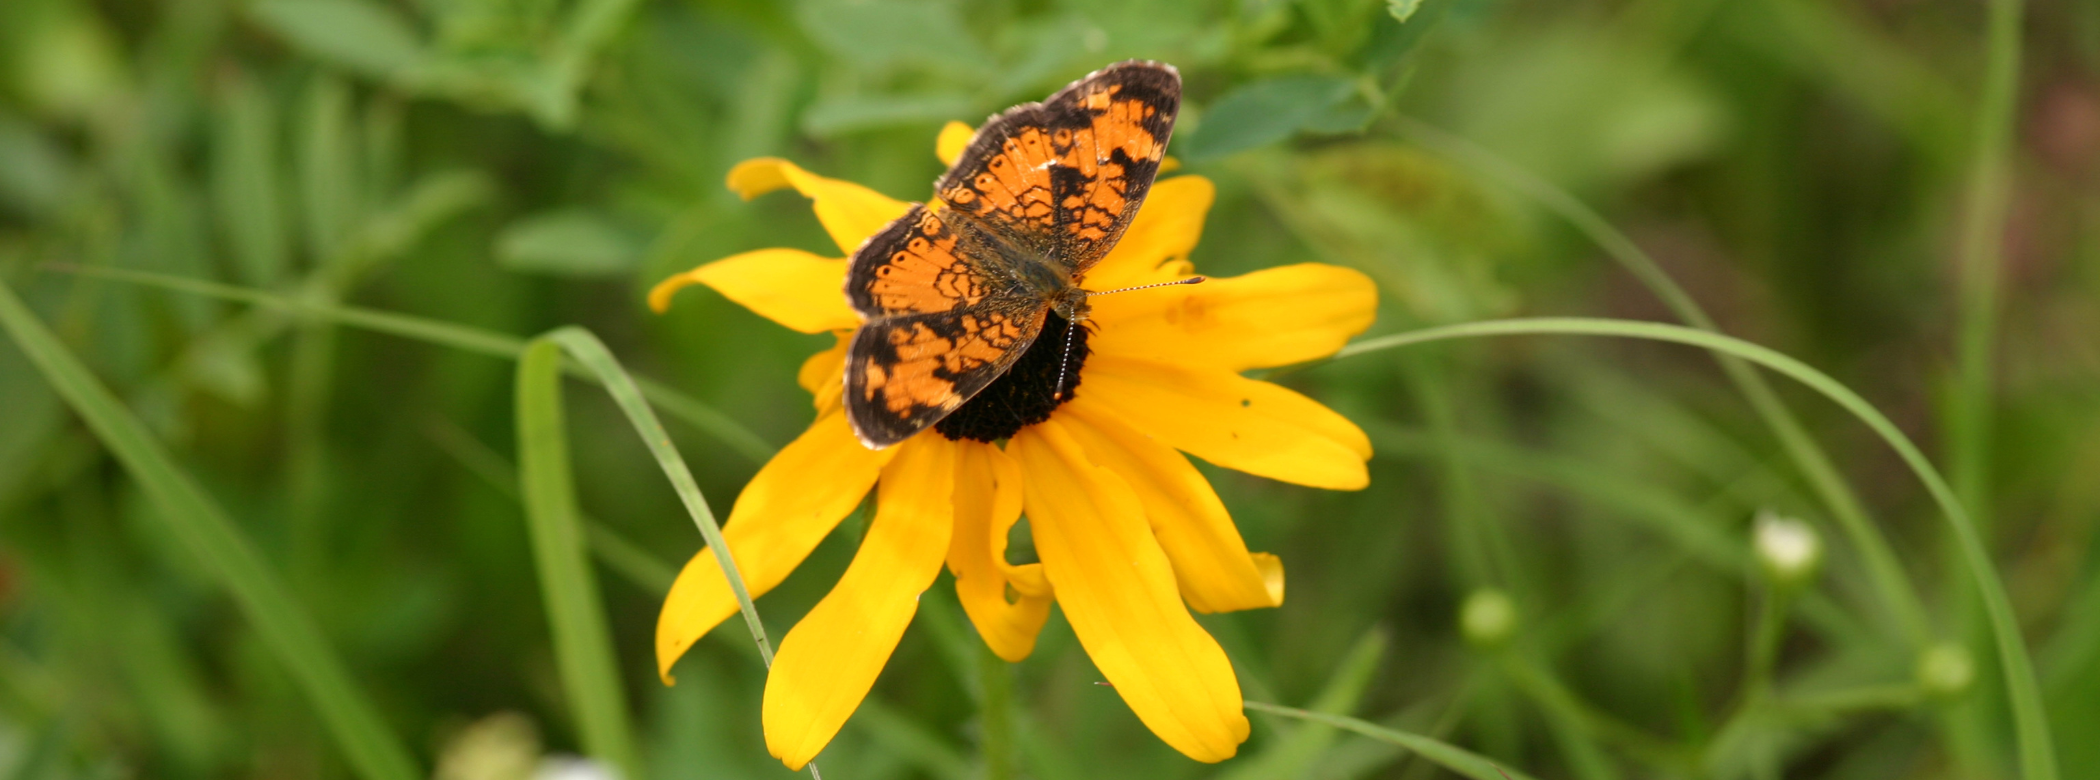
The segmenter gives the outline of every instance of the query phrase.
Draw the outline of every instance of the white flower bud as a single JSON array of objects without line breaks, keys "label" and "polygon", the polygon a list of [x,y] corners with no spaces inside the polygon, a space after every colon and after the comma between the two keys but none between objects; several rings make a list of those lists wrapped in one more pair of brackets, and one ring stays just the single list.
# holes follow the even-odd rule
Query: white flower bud
[{"label": "white flower bud", "polygon": [[1917,682],[1929,695],[1947,698],[1955,697],[1966,691],[1973,682],[1975,670],[1972,657],[1965,647],[1951,642],[1942,642],[1927,648],[1920,654],[1915,671]]},{"label": "white flower bud", "polygon": [[1753,545],[1760,565],[1775,582],[1782,585],[1796,585],[1810,580],[1819,566],[1823,555],[1823,544],[1815,530],[1805,522],[1766,510],[1759,514],[1755,522]]},{"label": "white flower bud", "polygon": [[1467,642],[1478,648],[1495,648],[1505,643],[1516,627],[1517,616],[1514,602],[1503,591],[1485,587],[1469,595],[1462,604],[1460,616],[1461,631]]}]

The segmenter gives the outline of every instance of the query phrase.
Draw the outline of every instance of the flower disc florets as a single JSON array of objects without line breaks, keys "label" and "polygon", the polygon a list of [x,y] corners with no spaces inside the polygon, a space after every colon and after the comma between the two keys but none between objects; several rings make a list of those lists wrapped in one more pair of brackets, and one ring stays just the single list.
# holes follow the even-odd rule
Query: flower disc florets
[{"label": "flower disc florets", "polygon": [[1089,327],[1082,325],[1075,329],[1062,315],[1050,312],[1037,339],[1005,373],[933,427],[950,441],[971,440],[987,443],[1007,439],[1025,427],[1047,420],[1053,411],[1073,398],[1088,351]]}]

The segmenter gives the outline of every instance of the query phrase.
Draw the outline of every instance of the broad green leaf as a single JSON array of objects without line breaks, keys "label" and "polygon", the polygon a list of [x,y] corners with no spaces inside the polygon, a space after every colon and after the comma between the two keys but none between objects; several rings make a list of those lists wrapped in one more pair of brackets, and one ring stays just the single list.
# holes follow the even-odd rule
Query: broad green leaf
[{"label": "broad green leaf", "polygon": [[360,0],[264,0],[250,7],[250,14],[306,53],[378,80],[393,80],[413,71],[425,59],[424,47],[413,26],[385,4]]},{"label": "broad green leaf", "polygon": [[567,209],[531,215],[510,224],[495,239],[495,255],[505,269],[522,272],[569,276],[615,275],[632,271],[642,259],[642,245],[635,237],[598,213],[581,209]]},{"label": "broad green leaf", "polygon": [[360,158],[353,119],[353,98],[349,86],[341,80],[321,73],[309,82],[299,129],[296,167],[303,201],[307,248],[313,262],[325,264],[344,248],[360,218],[362,199],[358,170]]},{"label": "broad green leaf", "polygon": [[1393,18],[1402,23],[1408,23],[1422,6],[1424,0],[1388,0],[1388,12]]},{"label": "broad green leaf", "polygon": [[1245,84],[1222,96],[1201,115],[1201,122],[1192,132],[1179,139],[1175,152],[1192,161],[1215,159],[1236,152],[1280,141],[1312,125],[1332,122],[1332,113],[1354,93],[1354,81],[1336,76],[1302,75],[1272,78]]},{"label": "broad green leaf", "polygon": [[902,2],[898,0],[806,0],[800,4],[795,18],[810,38],[838,59],[866,69],[882,69],[903,65],[949,68],[983,68],[990,60],[952,4],[923,2]]},{"label": "broad green leaf", "polygon": [[212,156],[213,194],[220,231],[232,249],[240,279],[249,284],[265,287],[276,282],[288,262],[289,241],[283,213],[279,149],[279,122],[268,95],[243,71],[231,68],[220,81]]}]

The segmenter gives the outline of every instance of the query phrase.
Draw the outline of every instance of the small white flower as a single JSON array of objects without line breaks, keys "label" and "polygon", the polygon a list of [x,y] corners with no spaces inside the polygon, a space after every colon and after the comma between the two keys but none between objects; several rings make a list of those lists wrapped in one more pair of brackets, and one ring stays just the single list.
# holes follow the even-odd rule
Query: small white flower
[{"label": "small white flower", "polygon": [[1798,584],[1811,578],[1821,561],[1823,549],[1822,541],[1814,529],[1805,522],[1766,510],[1760,513],[1755,522],[1754,547],[1760,563],[1767,573],[1777,582],[1784,585]]}]

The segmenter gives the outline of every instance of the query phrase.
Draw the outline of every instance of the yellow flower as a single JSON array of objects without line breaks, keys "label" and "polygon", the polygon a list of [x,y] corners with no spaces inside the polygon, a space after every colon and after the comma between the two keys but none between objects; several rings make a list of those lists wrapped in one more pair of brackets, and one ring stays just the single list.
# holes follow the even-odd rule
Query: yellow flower
[{"label": "yellow flower", "polygon": [[[1283,599],[1283,567],[1273,555],[1248,551],[1218,496],[1179,450],[1226,468],[1302,485],[1345,490],[1365,487],[1370,444],[1358,427],[1313,400],[1239,372],[1328,356],[1373,322],[1375,286],[1359,272],[1321,264],[1294,265],[1190,285],[1096,298],[1078,388],[1044,421],[1013,432],[1004,447],[926,430],[896,446],[873,452],[854,439],[841,408],[845,343],[860,321],[842,293],[847,260],[777,247],[734,255],[666,280],[651,291],[650,305],[662,312],[676,291],[697,282],[795,331],[838,334],[840,343],[804,363],[799,383],[815,395],[816,422],[759,471],[738,498],[723,532],[754,598],[777,585],[875,488],[878,506],[858,552],[838,584],[783,638],[765,689],[762,720],[769,750],[791,768],[800,769],[826,745],[867,694],[944,562],[955,577],[958,598],[989,647],[1008,662],[1029,656],[1054,599],[1100,672],[1155,735],[1191,758],[1212,763],[1232,756],[1249,731],[1230,660],[1190,614],[1277,606]],[[1208,179],[1186,176],[1158,181],[1119,245],[1083,279],[1087,288],[1101,290],[1185,278],[1215,190]],[[816,217],[847,255],[909,206],[852,183],[819,177],[783,160],[766,158],[737,165],[727,183],[746,198],[790,186],[812,200]],[[736,603],[711,552],[701,551],[680,572],[659,617],[656,654],[667,684],[671,666],[697,639],[736,611]],[[1005,556],[1009,529],[1025,512],[1041,562],[1014,565]],[[955,122],[941,133],[937,153],[952,165],[972,131]]]}]

